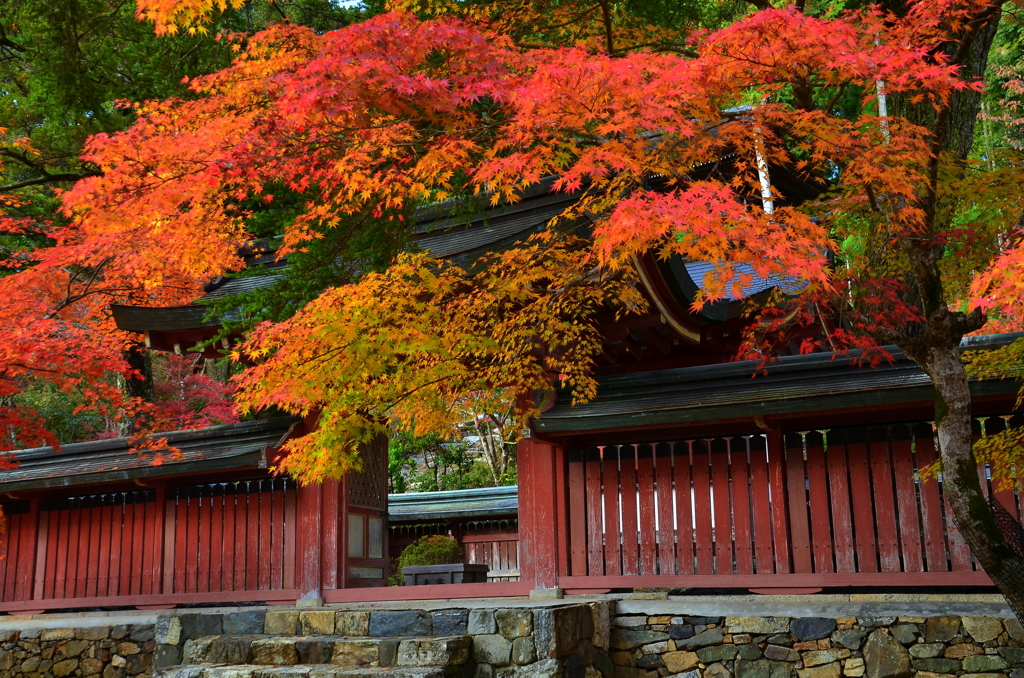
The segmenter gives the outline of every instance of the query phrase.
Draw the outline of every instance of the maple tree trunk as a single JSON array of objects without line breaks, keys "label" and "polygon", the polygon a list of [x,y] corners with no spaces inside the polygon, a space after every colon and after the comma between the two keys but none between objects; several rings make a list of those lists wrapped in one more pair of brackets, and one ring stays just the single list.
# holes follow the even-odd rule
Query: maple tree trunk
[{"label": "maple tree trunk", "polygon": [[1024,562],[1008,544],[982,491],[977,462],[972,449],[972,426],[971,397],[966,372],[957,348],[931,348],[921,365],[932,379],[936,392],[936,410],[935,421],[942,460],[943,488],[959,528],[978,561],[1002,593],[1019,620],[1024,624]]}]

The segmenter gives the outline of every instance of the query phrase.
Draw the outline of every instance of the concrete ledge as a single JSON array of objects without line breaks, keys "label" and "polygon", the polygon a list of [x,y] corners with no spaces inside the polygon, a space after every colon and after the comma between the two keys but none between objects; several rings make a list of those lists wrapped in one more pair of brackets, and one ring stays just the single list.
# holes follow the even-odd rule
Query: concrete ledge
[{"label": "concrete ledge", "polygon": [[670,596],[668,600],[641,600],[619,599],[616,605],[616,614],[651,614],[706,616],[824,617],[903,616],[936,616],[947,615],[1013,618],[1013,613],[1000,594],[815,594],[766,596],[752,595],[722,596]]}]

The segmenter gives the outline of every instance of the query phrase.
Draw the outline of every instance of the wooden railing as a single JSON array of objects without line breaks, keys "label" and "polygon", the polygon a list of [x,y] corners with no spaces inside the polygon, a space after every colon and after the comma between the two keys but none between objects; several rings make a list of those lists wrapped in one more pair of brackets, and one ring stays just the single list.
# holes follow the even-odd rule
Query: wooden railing
[{"label": "wooden railing", "polygon": [[298,597],[295,582],[296,487],[287,479],[264,479],[197,486],[176,490],[151,489],[81,496],[52,501],[17,502],[4,507],[8,523],[0,551],[0,610],[26,610],[89,605],[160,605],[238,600],[286,600]]},{"label": "wooden railing", "polygon": [[[918,471],[932,465],[937,456],[931,423],[916,423],[794,432],[784,436],[748,435],[608,445],[568,451],[564,557],[560,557],[558,583],[569,589],[634,586],[740,586],[748,588],[919,585],[990,585],[990,580],[974,561],[944,501],[941,476],[923,480]],[[1014,419],[997,417],[977,422],[977,435],[1024,423]],[[1000,489],[995,496],[1018,520],[1021,516],[1020,499],[1012,489]],[[986,492],[991,492],[991,469],[978,469]]]}]

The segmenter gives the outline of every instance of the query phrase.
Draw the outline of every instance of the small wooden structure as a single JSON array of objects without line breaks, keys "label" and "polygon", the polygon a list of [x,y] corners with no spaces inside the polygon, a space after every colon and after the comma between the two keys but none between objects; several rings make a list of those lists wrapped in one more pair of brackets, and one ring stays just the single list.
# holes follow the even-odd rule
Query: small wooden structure
[{"label": "small wooden structure", "polygon": [[393,494],[389,495],[389,547],[392,558],[397,558],[405,547],[421,537],[436,534],[451,536],[459,542],[463,549],[463,561],[468,564],[487,565],[487,582],[519,581],[518,488],[511,486],[452,491]]},{"label": "small wooden structure", "polygon": [[364,470],[340,481],[300,487],[288,478],[271,476],[266,468],[285,439],[303,432],[303,422],[292,419],[272,419],[167,434],[168,442],[180,450],[180,458],[168,457],[155,466],[153,456],[130,451],[124,438],[66,445],[61,451],[42,448],[17,452],[19,468],[0,472],[0,485],[8,524],[0,552],[0,611],[25,613],[62,608],[116,606],[160,607],[213,602],[260,602],[292,604],[301,599],[319,600],[338,589],[384,586],[387,577],[386,512],[386,446],[383,441],[364,450]]}]

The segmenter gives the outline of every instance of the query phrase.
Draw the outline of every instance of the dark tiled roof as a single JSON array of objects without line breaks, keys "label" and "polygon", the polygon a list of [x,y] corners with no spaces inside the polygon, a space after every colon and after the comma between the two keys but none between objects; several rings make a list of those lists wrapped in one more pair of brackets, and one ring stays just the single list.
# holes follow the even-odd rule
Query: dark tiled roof
[{"label": "dark tiled roof", "polygon": [[13,453],[19,464],[17,469],[0,472],[0,492],[99,484],[144,478],[231,469],[260,468],[268,449],[281,445],[297,420],[290,418],[278,418],[160,434],[182,453],[184,459],[174,460],[164,452],[161,465],[153,465],[154,453],[136,453],[129,449],[127,440],[123,438],[68,444],[56,451],[50,447],[27,449]]},{"label": "dark tiled roof", "polygon": [[[695,422],[903,403],[931,401],[934,393],[929,377],[895,347],[888,347],[896,362],[875,368],[852,366],[849,359],[832,353],[788,356],[769,366],[767,376],[755,376],[755,361],[748,361],[600,377],[597,397],[591,402],[572,407],[567,398],[560,400],[534,423],[536,430],[551,433]],[[1015,380],[986,380],[971,383],[972,391],[976,396],[1016,392],[1021,384]],[[994,348],[1010,343],[1024,334],[1016,333],[967,338],[962,346],[966,349]]]},{"label": "dark tiled roof", "polygon": [[405,522],[454,518],[498,516],[516,515],[518,511],[518,486],[503,487],[437,492],[394,494],[388,494],[388,510],[390,522]]}]

